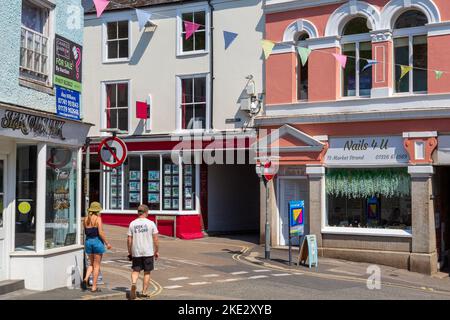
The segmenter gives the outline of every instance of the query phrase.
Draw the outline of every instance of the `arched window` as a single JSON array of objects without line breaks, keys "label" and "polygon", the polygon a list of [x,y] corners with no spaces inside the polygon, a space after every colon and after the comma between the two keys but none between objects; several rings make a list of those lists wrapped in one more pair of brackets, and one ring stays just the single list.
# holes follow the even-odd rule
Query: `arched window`
[{"label": "arched window", "polygon": [[355,17],[346,23],[342,30],[342,54],[347,56],[347,64],[342,73],[342,97],[357,96],[370,96],[372,85],[372,73],[371,68],[365,68],[368,62],[367,60],[372,59],[372,46],[369,31],[368,22],[365,17]]},{"label": "arched window", "polygon": [[[395,91],[400,93],[427,92],[427,38],[426,31],[423,27],[428,23],[428,19],[423,12],[416,10],[410,10],[401,14],[394,23],[394,50],[395,72]],[[402,72],[402,66],[409,66],[414,68],[410,72],[400,79]]]},{"label": "arched window", "polygon": [[[297,100],[308,100],[308,61],[304,66],[301,60],[300,55],[297,54]],[[295,45],[299,47],[304,47],[306,46],[304,41],[310,37],[306,32],[301,32],[295,36]]]}]

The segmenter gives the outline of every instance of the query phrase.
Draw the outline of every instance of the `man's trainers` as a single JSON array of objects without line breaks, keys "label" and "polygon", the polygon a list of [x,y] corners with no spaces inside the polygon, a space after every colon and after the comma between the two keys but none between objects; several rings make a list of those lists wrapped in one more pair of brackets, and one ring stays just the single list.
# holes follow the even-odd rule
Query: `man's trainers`
[{"label": "man's trainers", "polygon": [[132,284],[130,294],[130,298],[131,300],[135,300],[136,298],[136,285],[134,284]]}]

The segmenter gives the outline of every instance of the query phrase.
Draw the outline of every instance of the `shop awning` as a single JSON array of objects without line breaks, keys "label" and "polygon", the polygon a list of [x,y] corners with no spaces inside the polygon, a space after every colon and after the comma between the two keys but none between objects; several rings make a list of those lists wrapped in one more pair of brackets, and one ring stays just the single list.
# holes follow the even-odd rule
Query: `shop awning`
[{"label": "shop awning", "polygon": [[411,191],[410,175],[408,173],[406,168],[378,168],[376,169],[328,169],[326,176],[326,191],[328,195],[341,196],[351,198],[365,198],[375,196],[396,197],[409,196]]}]

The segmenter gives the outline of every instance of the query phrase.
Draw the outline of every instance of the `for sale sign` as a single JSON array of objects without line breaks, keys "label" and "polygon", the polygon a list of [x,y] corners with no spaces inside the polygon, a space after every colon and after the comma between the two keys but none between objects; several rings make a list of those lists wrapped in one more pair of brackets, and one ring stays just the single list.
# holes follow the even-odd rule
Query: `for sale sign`
[{"label": "for sale sign", "polygon": [[56,34],[55,39],[55,73],[54,80],[55,84],[75,91],[81,92],[82,72],[82,46]]}]

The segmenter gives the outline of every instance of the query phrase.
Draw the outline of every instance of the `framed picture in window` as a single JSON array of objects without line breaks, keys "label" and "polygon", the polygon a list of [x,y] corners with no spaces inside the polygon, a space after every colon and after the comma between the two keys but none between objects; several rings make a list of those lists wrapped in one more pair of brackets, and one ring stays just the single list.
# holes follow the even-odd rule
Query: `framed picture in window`
[{"label": "framed picture in window", "polygon": [[192,199],[185,199],[185,206],[186,210],[192,210]]},{"label": "framed picture in window", "polygon": [[116,186],[117,184],[117,177],[113,176],[111,178],[111,184],[112,186]]},{"label": "framed picture in window", "polygon": [[117,199],[118,198],[113,197],[111,199],[111,209],[117,209],[117,204],[118,206]]},{"label": "framed picture in window", "polygon": [[130,181],[129,184],[129,191],[133,192],[134,191],[140,191],[140,182],[134,181]]},{"label": "framed picture in window", "polygon": [[129,179],[132,180],[140,180],[140,171],[130,171],[129,174]]},{"label": "framed picture in window", "polygon": [[172,199],[172,209],[178,209],[179,205],[178,199]]},{"label": "framed picture in window", "polygon": [[148,191],[151,192],[159,192],[159,182],[151,181],[153,182],[148,182]]},{"label": "framed picture in window", "polygon": [[164,173],[167,174],[171,174],[171,166],[172,168],[171,164],[165,164],[164,167]]},{"label": "framed picture in window", "polygon": [[159,193],[149,193],[148,196],[148,203],[159,203]]},{"label": "framed picture in window", "polygon": [[164,184],[165,186],[169,186],[173,183],[172,182],[171,176],[165,176],[164,179]]},{"label": "framed picture in window", "polygon": [[172,199],[165,199],[164,202],[164,207],[162,208],[167,209],[171,209],[171,203],[172,205],[171,200]]},{"label": "framed picture in window", "polygon": [[164,197],[171,197],[171,188],[169,187],[165,187],[164,190]]},{"label": "framed picture in window", "polygon": [[111,188],[111,196],[114,196],[112,197],[117,196],[117,188]]},{"label": "framed picture in window", "polygon": [[185,181],[185,186],[190,186],[188,187],[192,186],[192,177],[190,176],[185,176],[184,180],[185,179],[184,183]]},{"label": "framed picture in window", "polygon": [[134,193],[130,192],[129,195],[129,202],[132,203],[139,203],[140,201],[140,194],[138,193]]},{"label": "framed picture in window", "polygon": [[148,180],[155,180],[159,181],[160,178],[159,171],[148,171]]},{"label": "framed picture in window", "polygon": [[186,165],[185,168],[185,172],[184,170],[185,175],[192,175],[192,165]]},{"label": "framed picture in window", "polygon": [[186,187],[185,190],[185,198],[192,198],[192,188],[188,187]]},{"label": "framed picture in window", "polygon": [[179,189],[178,187],[174,187],[173,189],[172,187],[172,196],[174,197],[178,197],[179,195]]},{"label": "framed picture in window", "polygon": [[174,174],[178,174],[179,172],[179,166],[175,164],[173,164],[172,167],[172,173]]},{"label": "framed picture in window", "polygon": [[179,177],[177,176],[172,176],[172,185],[177,186],[179,185]]}]

